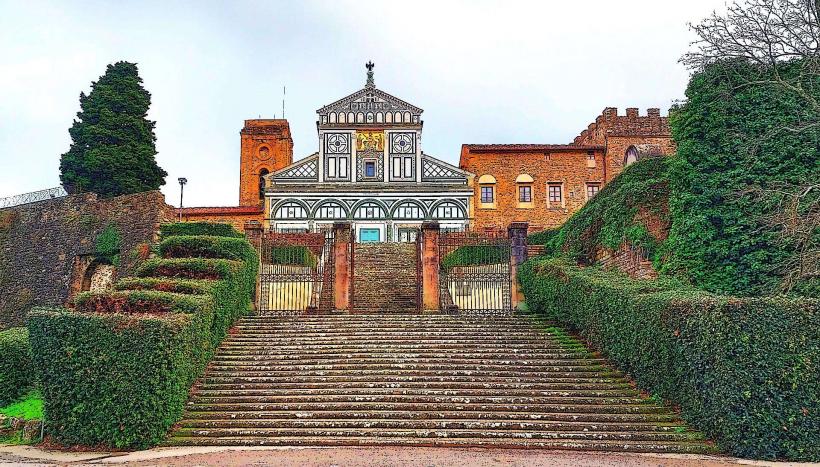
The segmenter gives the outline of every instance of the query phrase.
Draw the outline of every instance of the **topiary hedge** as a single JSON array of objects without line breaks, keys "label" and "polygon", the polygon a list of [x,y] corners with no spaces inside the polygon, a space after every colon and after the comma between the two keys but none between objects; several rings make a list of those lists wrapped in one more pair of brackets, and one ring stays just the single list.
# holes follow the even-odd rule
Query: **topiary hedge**
[{"label": "topiary hedge", "polygon": [[46,430],[57,443],[127,448],[145,448],[162,440],[170,426],[180,417],[191,385],[202,372],[232,323],[248,310],[255,287],[258,259],[251,245],[242,239],[187,236],[179,238],[167,237],[159,251],[168,256],[178,256],[186,252],[207,255],[209,258],[162,258],[146,261],[138,270],[139,277],[119,280],[114,291],[78,294],[71,310],[38,309],[30,314],[29,325],[33,346],[38,349],[34,362],[43,383],[43,395],[48,418]]},{"label": "topiary hedge", "polygon": [[160,237],[163,239],[174,236],[211,236],[237,238],[244,238],[243,234],[236,231],[232,225],[221,223],[195,222],[176,223],[164,224],[160,226]]},{"label": "topiary hedge", "polygon": [[578,268],[561,260],[538,258],[522,265],[519,276],[530,308],[578,332],[637,381],[640,386],[680,406],[684,419],[716,440],[720,447],[736,456],[769,459],[820,460],[820,377],[820,302],[812,299],[768,298],[741,298],[715,295],[689,288],[672,279],[653,281],[634,280],[615,272],[605,272],[597,268]]},{"label": "topiary hedge", "polygon": [[269,264],[292,265],[315,267],[318,261],[315,254],[311,252],[309,248],[304,246],[274,246],[270,248],[269,256],[264,258]]},{"label": "topiary hedge", "polygon": [[30,390],[34,385],[34,372],[31,361],[31,349],[27,328],[11,328],[0,332],[0,407],[10,404]]},{"label": "topiary hedge", "polygon": [[446,270],[459,266],[476,266],[492,264],[509,263],[509,250],[503,247],[498,246],[480,245],[465,245],[456,249],[444,256],[441,261],[441,267]]}]

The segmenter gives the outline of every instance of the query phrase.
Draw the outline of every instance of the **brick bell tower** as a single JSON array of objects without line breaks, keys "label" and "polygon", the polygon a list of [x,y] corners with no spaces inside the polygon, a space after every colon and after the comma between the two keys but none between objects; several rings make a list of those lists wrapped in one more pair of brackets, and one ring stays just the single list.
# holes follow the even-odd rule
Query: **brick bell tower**
[{"label": "brick bell tower", "polygon": [[244,126],[241,131],[240,182],[239,205],[244,206],[257,206],[264,202],[262,176],[274,172],[291,164],[293,160],[293,144],[288,121],[284,119],[254,119],[245,121]]}]

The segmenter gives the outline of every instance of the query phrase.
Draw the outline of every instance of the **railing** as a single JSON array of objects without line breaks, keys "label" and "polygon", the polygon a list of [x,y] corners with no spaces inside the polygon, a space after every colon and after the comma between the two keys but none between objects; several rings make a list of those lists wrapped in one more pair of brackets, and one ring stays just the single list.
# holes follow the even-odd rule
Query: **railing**
[{"label": "railing", "polygon": [[0,199],[0,209],[44,201],[51,199],[63,197],[67,196],[67,193],[62,186],[53,188],[1,198]]}]

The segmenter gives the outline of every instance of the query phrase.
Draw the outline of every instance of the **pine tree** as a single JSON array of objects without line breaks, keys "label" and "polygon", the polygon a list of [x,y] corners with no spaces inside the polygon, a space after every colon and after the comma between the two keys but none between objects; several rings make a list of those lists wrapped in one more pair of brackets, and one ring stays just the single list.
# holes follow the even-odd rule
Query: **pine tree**
[{"label": "pine tree", "polygon": [[96,82],[92,82],[92,88],[88,96],[81,92],[80,99],[81,110],[69,131],[72,141],[69,151],[61,156],[60,167],[62,185],[70,193],[93,192],[105,197],[155,190],[164,184],[167,173],[157,165],[154,130],[155,122],[146,119],[150,103],[150,93],[143,87],[136,64],[121,61],[107,67],[106,73]]}]

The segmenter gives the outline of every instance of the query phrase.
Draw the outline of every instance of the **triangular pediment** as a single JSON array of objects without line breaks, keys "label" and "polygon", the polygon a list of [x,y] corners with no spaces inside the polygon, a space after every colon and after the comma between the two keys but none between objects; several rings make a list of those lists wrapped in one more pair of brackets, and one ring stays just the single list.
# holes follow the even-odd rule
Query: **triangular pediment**
[{"label": "triangular pediment", "polygon": [[405,101],[374,87],[366,86],[366,87],[317,110],[317,114],[324,115],[333,112],[360,112],[373,111],[410,112],[415,116],[421,114],[423,110]]},{"label": "triangular pediment", "polygon": [[319,164],[318,166],[319,155],[318,152],[307,157],[297,161],[286,167],[274,172],[266,177],[272,178],[276,182],[301,181],[318,181]]}]

